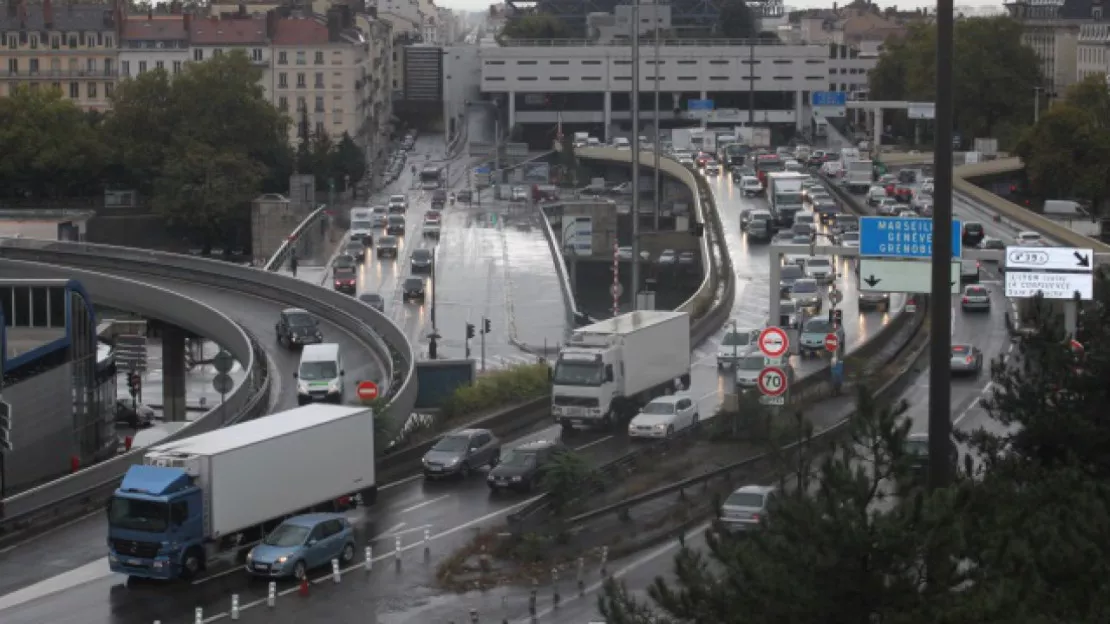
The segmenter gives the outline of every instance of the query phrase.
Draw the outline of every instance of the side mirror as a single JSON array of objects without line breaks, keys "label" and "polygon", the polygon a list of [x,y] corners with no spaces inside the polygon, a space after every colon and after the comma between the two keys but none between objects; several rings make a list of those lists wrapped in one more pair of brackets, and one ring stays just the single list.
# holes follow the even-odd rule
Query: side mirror
[{"label": "side mirror", "polygon": [[295,379],[299,378],[299,377],[298,373],[294,372],[293,374],[293,378]]},{"label": "side mirror", "polygon": [[608,382],[612,382],[614,381],[614,377],[613,373],[611,369],[607,369],[606,372],[606,381]]},{"label": "side mirror", "polygon": [[308,547],[309,546],[313,546],[317,544],[319,542],[315,539],[312,539],[307,542]]}]

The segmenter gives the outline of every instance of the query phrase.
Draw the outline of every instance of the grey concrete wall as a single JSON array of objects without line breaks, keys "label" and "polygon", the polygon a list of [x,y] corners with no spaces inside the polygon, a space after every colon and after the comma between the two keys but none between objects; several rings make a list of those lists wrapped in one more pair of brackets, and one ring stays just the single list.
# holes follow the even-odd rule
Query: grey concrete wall
[{"label": "grey concrete wall", "polygon": [[3,389],[4,400],[11,404],[13,417],[11,438],[14,450],[5,454],[6,484],[9,491],[65,474],[70,468],[70,456],[76,453],[73,408],[73,383],[70,363],[44,372]]}]

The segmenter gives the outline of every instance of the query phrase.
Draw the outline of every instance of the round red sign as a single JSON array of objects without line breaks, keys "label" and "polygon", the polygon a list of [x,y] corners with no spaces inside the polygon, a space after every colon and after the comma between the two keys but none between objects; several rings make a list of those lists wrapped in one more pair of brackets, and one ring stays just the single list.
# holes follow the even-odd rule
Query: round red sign
[{"label": "round red sign", "polygon": [[826,334],[824,341],[824,345],[827,351],[832,352],[836,352],[839,348],[840,344],[837,335],[833,333]]},{"label": "round red sign", "polygon": [[366,401],[371,401],[378,398],[378,387],[373,381],[361,381],[357,387],[357,394],[360,399]]}]

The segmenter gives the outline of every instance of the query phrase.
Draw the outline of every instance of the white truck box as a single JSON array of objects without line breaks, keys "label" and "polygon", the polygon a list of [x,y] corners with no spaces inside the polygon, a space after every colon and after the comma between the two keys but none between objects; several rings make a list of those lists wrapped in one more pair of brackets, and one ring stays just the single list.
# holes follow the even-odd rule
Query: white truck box
[{"label": "white truck box", "polygon": [[622,356],[624,364],[624,396],[631,396],[663,383],[677,379],[690,372],[690,316],[683,312],[643,310],[631,312],[578,329],[574,332],[568,346],[591,346],[604,344],[615,337],[622,345]]},{"label": "white truck box", "polygon": [[998,143],[997,139],[991,138],[976,138],[974,141],[974,147],[973,151],[980,153],[983,159],[988,160],[992,160],[997,157],[998,147]]},{"label": "white truck box", "polygon": [[196,478],[205,495],[207,535],[214,539],[319,503],[375,486],[374,423],[372,409],[321,404],[313,404],[154,447],[143,457],[146,464],[183,468]]},{"label": "white truck box", "polygon": [[845,166],[845,182],[848,187],[852,189],[861,189],[865,191],[872,183],[872,175],[873,167],[871,161],[861,160],[849,160],[844,162]]}]

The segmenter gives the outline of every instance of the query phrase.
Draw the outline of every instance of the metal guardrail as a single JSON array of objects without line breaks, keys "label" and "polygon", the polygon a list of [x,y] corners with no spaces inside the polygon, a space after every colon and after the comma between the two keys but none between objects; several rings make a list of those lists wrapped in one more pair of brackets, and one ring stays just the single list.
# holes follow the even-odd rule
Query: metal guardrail
[{"label": "metal guardrail", "polygon": [[[758,48],[777,47],[790,47],[820,49],[827,53],[829,44],[785,43],[778,39],[684,39],[668,38],[661,40],[660,45],[666,47],[719,47],[723,46],[740,47],[754,46]],[[514,39],[503,36],[500,41],[501,47],[600,47],[629,48],[630,42],[611,42],[589,39]],[[654,45],[654,40],[646,37],[641,40],[641,45],[645,47]]]},{"label": "metal guardrail", "polygon": [[302,308],[336,325],[355,336],[378,354],[385,366],[388,383],[383,385],[382,396],[390,399],[387,409],[408,415],[414,407],[417,393],[415,369],[416,355],[405,335],[391,320],[353,298],[294,278],[254,268],[209,259],[141,249],[82,243],[39,241],[27,239],[4,239],[0,247],[0,257],[131,275],[142,274],[185,282],[195,282]]},{"label": "metal guardrail", "polygon": [[[198,300],[152,285],[95,272],[15,261],[21,271],[78,279],[97,295],[97,301],[108,306],[129,309],[143,315],[169,319],[189,330],[207,335],[229,350],[243,366],[246,376],[223,401],[179,431],[168,437],[167,441],[213,430],[242,419],[250,419],[265,413],[270,400],[271,380],[266,360],[257,341],[226,315]],[[18,530],[33,523],[37,525],[49,524],[72,514],[75,508],[80,508],[112,491],[128,467],[141,461],[142,451],[138,449],[80,470],[74,473],[4,499],[0,529],[5,533]],[[3,239],[0,243],[0,257],[12,259],[7,252],[15,239]],[[135,297],[142,290],[147,290],[148,296]]]},{"label": "metal guardrail", "polygon": [[320,222],[328,218],[327,205],[321,205],[304,219],[282,243],[267,262],[262,266],[265,271],[275,272],[288,267],[290,255],[296,248],[298,240],[312,227],[317,227]]},{"label": "metal guardrail", "polygon": [[560,282],[560,289],[566,314],[564,336],[564,340],[568,340],[580,317],[580,313],[577,307],[576,299],[567,269],[561,246],[561,241],[558,241],[552,228],[543,205],[537,205],[540,212],[541,230],[548,244]]}]

